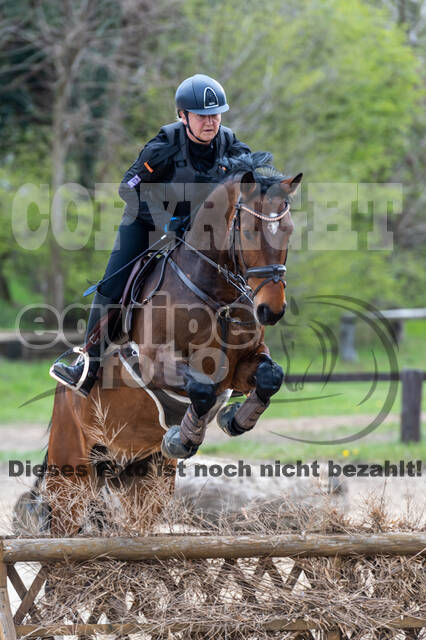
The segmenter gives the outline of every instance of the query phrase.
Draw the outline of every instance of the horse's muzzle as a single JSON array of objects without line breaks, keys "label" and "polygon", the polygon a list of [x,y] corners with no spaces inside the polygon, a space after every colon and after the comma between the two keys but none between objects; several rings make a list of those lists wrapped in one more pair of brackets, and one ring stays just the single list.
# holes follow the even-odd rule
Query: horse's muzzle
[{"label": "horse's muzzle", "polygon": [[286,304],[279,313],[272,312],[269,306],[264,303],[260,303],[256,310],[256,314],[259,322],[263,325],[274,325],[284,316]]}]

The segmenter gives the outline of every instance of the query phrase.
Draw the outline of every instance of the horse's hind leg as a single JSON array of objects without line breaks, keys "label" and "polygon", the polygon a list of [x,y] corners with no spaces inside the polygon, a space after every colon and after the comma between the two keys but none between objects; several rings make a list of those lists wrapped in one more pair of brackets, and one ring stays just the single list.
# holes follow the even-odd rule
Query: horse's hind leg
[{"label": "horse's hind leg", "polygon": [[35,482],[30,490],[20,495],[13,508],[13,514],[12,527],[15,535],[21,535],[23,534],[35,536],[50,530],[50,508],[43,494],[41,487],[47,466],[47,452],[41,467],[41,475],[37,477]]},{"label": "horse's hind leg", "polygon": [[51,511],[51,535],[56,536],[72,536],[77,534],[83,523],[87,502],[99,487],[93,466],[90,462],[90,453],[93,443],[86,438],[81,427],[74,418],[75,400],[72,396],[72,392],[67,391],[61,395],[56,394],[48,447],[47,471],[45,476],[47,497]]}]

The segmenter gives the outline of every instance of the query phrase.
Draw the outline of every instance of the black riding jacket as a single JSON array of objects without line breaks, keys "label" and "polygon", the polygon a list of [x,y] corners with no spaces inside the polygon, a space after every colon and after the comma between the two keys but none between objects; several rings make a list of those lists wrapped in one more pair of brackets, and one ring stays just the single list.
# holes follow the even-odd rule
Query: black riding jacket
[{"label": "black riding jacket", "polygon": [[[184,125],[180,121],[161,128],[157,135],[144,146],[137,159],[125,174],[118,192],[127,205],[125,215],[134,218],[138,217],[151,226],[162,226],[171,216],[184,217],[194,211],[194,206],[200,205],[198,201],[189,203],[181,200],[179,195],[181,191],[176,183],[219,183],[224,176],[219,164],[220,157],[231,157],[251,152],[249,147],[238,140],[231,130],[221,125],[218,133],[210,145],[196,144],[187,137]],[[159,195],[164,192],[158,184],[171,183],[176,184],[176,193],[172,193],[172,197]],[[167,192],[173,191],[172,184]],[[198,200],[205,199],[200,196]]]}]

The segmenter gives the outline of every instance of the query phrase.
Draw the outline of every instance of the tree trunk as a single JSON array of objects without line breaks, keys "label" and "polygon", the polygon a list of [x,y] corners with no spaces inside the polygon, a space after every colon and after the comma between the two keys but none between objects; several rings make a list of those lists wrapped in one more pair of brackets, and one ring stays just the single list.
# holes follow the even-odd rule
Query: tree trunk
[{"label": "tree trunk", "polygon": [[[12,298],[8,282],[4,274],[0,271],[0,299],[1,299],[10,304],[12,303]],[[2,264],[6,258],[4,255],[0,257]]]},{"label": "tree trunk", "polygon": [[53,110],[52,168],[52,203],[51,215],[52,233],[50,236],[51,258],[51,267],[50,276],[51,284],[50,291],[51,301],[54,307],[60,312],[64,309],[64,280],[63,267],[61,257],[61,247],[58,243],[59,236],[64,230],[62,211],[63,206],[62,199],[57,197],[58,189],[64,184],[65,172],[65,164],[67,152],[67,146],[65,129],[64,124],[66,109],[66,87],[64,82],[61,82],[56,93],[56,98]]},{"label": "tree trunk", "polygon": [[398,23],[399,25],[403,25],[406,21],[406,0],[398,0]]}]

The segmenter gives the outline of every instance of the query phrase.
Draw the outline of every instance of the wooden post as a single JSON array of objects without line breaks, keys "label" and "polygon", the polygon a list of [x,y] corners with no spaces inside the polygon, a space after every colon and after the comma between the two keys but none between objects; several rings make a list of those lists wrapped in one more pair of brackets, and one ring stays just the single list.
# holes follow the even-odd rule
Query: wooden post
[{"label": "wooden post", "polygon": [[340,356],[343,361],[355,362],[359,359],[355,348],[355,325],[356,317],[352,314],[343,314],[340,320],[340,327],[339,346]]},{"label": "wooden post", "polygon": [[16,633],[8,594],[7,587],[7,566],[3,561],[3,550],[1,540],[0,542],[0,640],[16,640]]},{"label": "wooden post", "polygon": [[421,404],[423,377],[423,370],[418,370],[404,369],[401,374],[402,388],[401,428],[401,442],[411,442],[409,441],[419,442],[421,438]]}]

